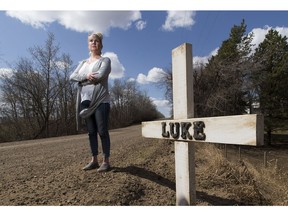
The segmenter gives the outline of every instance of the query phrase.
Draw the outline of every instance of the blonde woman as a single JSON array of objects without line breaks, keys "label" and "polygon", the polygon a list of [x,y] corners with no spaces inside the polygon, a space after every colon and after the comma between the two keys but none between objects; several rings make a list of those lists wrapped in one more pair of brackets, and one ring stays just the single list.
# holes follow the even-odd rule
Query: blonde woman
[{"label": "blonde woman", "polygon": [[[110,137],[108,129],[110,106],[110,99],[108,85],[108,78],[111,71],[111,62],[109,58],[101,56],[103,46],[102,42],[103,36],[101,33],[93,33],[88,36],[88,48],[90,52],[89,58],[82,61],[71,75],[70,80],[74,82],[78,82],[78,90],[76,106],[77,126],[79,130],[79,118],[85,119],[85,121],[88,133],[89,141],[92,157],[91,161],[82,169],[85,170],[97,169],[98,172],[108,171],[110,167],[109,159],[110,155]],[[98,161],[98,135],[100,136],[102,147],[103,160],[100,167]]]}]

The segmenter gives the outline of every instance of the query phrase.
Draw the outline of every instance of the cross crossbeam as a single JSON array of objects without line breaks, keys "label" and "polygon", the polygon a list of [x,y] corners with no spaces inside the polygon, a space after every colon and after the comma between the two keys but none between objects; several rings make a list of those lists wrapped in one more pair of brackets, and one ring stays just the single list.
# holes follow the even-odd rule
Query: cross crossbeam
[{"label": "cross crossbeam", "polygon": [[172,65],[173,87],[173,120],[165,120],[149,122],[142,122],[142,136],[149,138],[167,139],[174,140],[175,152],[176,197],[176,205],[193,205],[196,201],[195,174],[195,142],[215,143],[245,145],[255,145],[253,146],[263,145],[264,141],[264,118],[260,115],[247,115],[200,118],[194,118],[193,74],[192,65],[192,44],[185,43],[172,50]]},{"label": "cross crossbeam", "polygon": [[263,145],[264,141],[264,137],[263,133],[264,129],[263,120],[263,116],[254,114],[248,115],[241,115],[218,117],[196,118],[172,120],[167,120],[148,122],[142,122],[142,136],[148,138],[168,139],[178,141],[192,141],[214,143],[259,146]]}]

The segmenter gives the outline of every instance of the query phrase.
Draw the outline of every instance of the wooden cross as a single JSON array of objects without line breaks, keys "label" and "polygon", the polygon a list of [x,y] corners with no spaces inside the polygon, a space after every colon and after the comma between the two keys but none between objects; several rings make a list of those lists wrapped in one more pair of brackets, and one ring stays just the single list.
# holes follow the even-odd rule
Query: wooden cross
[{"label": "wooden cross", "polygon": [[197,142],[248,145],[256,146],[264,144],[264,119],[262,115],[244,115],[217,117],[199,118],[194,118],[193,74],[192,65],[192,44],[185,43],[172,50],[172,65],[173,87],[173,110],[174,120],[167,120],[147,122],[142,122],[142,136],[149,138],[169,139],[175,141],[175,164],[176,186],[176,205],[194,205],[196,201],[195,174],[195,148],[194,143]]}]

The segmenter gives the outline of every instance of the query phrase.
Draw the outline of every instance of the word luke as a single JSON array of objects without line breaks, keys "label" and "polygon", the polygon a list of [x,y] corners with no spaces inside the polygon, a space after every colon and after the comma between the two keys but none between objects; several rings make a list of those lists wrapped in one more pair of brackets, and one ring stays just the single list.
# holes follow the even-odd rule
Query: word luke
[{"label": "word luke", "polygon": [[195,141],[196,140],[204,140],[206,139],[206,135],[204,132],[205,125],[203,121],[195,121],[197,122],[193,122],[193,130],[194,132],[193,136],[189,133],[189,129],[192,125],[191,122],[174,122],[176,123],[170,122],[169,125],[170,130],[168,131],[166,131],[166,122],[161,122],[162,128],[162,137],[166,138],[173,137],[174,139],[178,139],[180,135],[180,128],[181,130],[181,135],[182,139],[185,139],[192,140],[194,136]]}]

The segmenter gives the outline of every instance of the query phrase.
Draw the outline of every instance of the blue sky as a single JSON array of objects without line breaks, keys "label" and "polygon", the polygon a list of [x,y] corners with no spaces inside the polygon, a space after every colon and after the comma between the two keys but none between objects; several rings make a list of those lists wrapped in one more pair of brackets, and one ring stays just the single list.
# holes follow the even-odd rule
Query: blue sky
[{"label": "blue sky", "polygon": [[[155,86],[161,77],[162,72],[171,67],[171,50],[186,42],[192,44],[193,59],[194,65],[198,62],[207,62],[208,58],[215,54],[223,41],[229,38],[229,33],[233,25],[239,25],[244,18],[247,25],[247,32],[255,32],[254,44],[258,44],[263,40],[265,35],[270,28],[276,29],[283,35],[288,36],[288,11],[282,6],[281,10],[267,11],[274,6],[267,5],[266,10],[259,10],[251,8],[240,10],[211,10],[210,5],[207,10],[201,6],[199,10],[195,8],[180,8],[175,11],[173,6],[156,9],[142,9],[112,10],[94,8],[88,10],[80,11],[77,6],[72,10],[52,9],[46,10],[40,7],[19,10],[9,6],[7,10],[0,10],[0,73],[9,72],[9,64],[12,64],[21,57],[29,56],[27,49],[36,45],[43,45],[46,39],[48,31],[54,33],[56,41],[61,47],[61,52],[69,53],[75,65],[81,60],[88,57],[87,40],[87,33],[93,31],[104,33],[104,42],[103,54],[110,57],[112,61],[112,72],[110,76],[111,83],[116,79],[135,80],[141,89],[147,92],[148,96],[154,101],[158,108],[164,115],[169,116],[169,103],[165,100],[163,91]],[[216,9],[220,7],[215,5]]]}]

